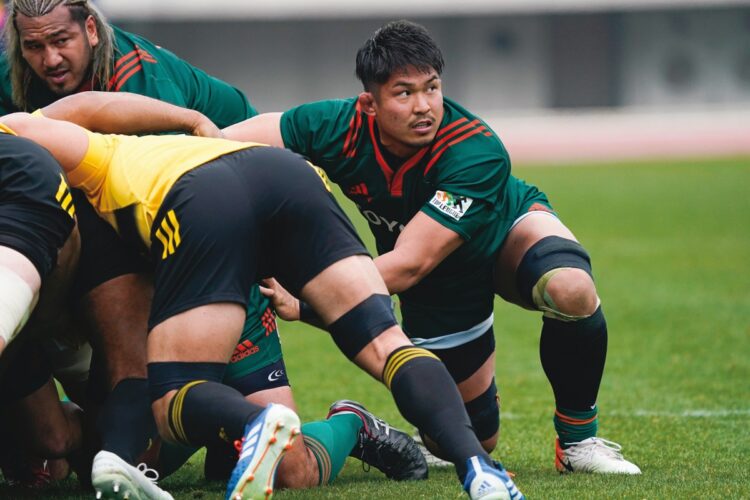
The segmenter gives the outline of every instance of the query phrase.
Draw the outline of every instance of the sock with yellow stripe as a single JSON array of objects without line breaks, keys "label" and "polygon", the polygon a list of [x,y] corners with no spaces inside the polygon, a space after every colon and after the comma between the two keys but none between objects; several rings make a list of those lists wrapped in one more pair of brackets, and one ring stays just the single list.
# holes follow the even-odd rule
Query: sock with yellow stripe
[{"label": "sock with yellow stripe", "polygon": [[209,381],[193,381],[180,388],[170,403],[168,414],[168,422],[173,435],[183,445],[204,446],[223,441],[230,443],[243,437],[246,424],[262,412],[265,408],[246,401],[239,391],[220,383]]},{"label": "sock with yellow stripe", "polygon": [[383,382],[391,391],[397,406],[404,418],[433,440],[445,454],[446,458],[455,464],[460,480],[463,481],[466,474],[465,466],[467,459],[473,456],[481,456],[491,464],[491,460],[480,444],[473,430],[462,400],[454,381],[440,359],[429,351],[413,346],[406,346],[394,350],[387,359],[383,376]]},{"label": "sock with yellow stripe", "polygon": [[590,410],[584,411],[565,410],[567,409],[557,408],[553,420],[559,439],[562,448],[567,448],[573,443],[577,443],[596,435],[598,428],[598,407]]},{"label": "sock with yellow stripe", "polygon": [[359,431],[363,424],[361,420],[356,414],[344,414],[332,415],[328,420],[305,423],[302,427],[302,433],[306,447],[311,451],[319,467],[319,485],[330,484],[337,477],[344,465],[347,457],[357,443]]}]

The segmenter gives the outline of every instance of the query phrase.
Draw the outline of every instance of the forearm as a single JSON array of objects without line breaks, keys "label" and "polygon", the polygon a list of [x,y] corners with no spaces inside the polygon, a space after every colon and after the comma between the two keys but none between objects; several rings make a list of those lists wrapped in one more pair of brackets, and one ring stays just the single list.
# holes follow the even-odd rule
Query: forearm
[{"label": "forearm", "polygon": [[264,113],[226,128],[222,130],[224,137],[233,140],[247,142],[256,142],[278,147],[285,147],[281,133],[280,122],[282,113]]},{"label": "forearm", "polygon": [[205,118],[201,113],[143,96],[127,93],[85,92],[66,97],[42,109],[43,115],[49,118],[71,122],[93,131],[104,133],[140,134],[176,131],[191,133],[200,121]]},{"label": "forearm", "polygon": [[383,279],[387,287],[390,294],[395,294],[407,290],[418,283],[422,279],[426,273],[422,267],[403,258],[396,249],[392,251],[382,254],[374,259],[375,264]]}]

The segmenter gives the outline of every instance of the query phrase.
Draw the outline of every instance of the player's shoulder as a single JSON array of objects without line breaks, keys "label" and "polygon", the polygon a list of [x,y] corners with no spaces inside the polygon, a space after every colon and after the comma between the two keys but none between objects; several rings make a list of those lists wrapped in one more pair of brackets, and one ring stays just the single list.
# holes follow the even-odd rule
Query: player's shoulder
[{"label": "player's shoulder", "polygon": [[357,97],[345,99],[331,99],[315,101],[299,105],[285,112],[284,115],[300,114],[313,116],[317,116],[322,119],[343,114],[353,114],[357,107]]},{"label": "player's shoulder", "polygon": [[114,34],[114,64],[115,68],[121,68],[137,60],[154,63],[160,58],[164,56],[164,51],[158,46],[144,37],[124,30],[111,24]]},{"label": "player's shoulder", "polygon": [[444,98],[444,118],[428,153],[428,163],[433,164],[464,166],[470,166],[474,163],[488,161],[507,159],[508,154],[502,142],[492,129],[480,118],[448,98]]},{"label": "player's shoulder", "polygon": [[132,49],[136,48],[137,46],[146,47],[157,47],[154,43],[142,36],[122,29],[114,25],[110,25],[114,34],[115,47],[117,50]]}]

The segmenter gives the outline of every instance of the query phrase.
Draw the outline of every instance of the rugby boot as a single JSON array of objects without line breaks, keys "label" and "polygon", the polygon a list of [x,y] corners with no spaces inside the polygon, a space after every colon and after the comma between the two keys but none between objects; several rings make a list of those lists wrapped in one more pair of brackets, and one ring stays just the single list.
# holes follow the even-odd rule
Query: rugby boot
[{"label": "rugby boot", "polygon": [[555,442],[555,466],[560,473],[586,472],[591,473],[632,474],[641,474],[640,468],[622,457],[620,444],[596,437],[592,437],[579,442],[572,443],[566,448],[562,448],[558,437]]},{"label": "rugby boot", "polygon": [[294,440],[300,433],[301,424],[299,418],[294,411],[280,404],[270,404],[260,415],[246,425],[244,437],[236,443],[239,453],[239,458],[227,485],[226,500],[243,500],[270,499],[273,494],[274,479],[278,465],[284,453],[290,449]]},{"label": "rugby boot", "polygon": [[350,455],[383,472],[388,478],[396,480],[419,480],[426,479],[428,475],[428,468],[426,460],[415,441],[406,433],[392,427],[383,420],[378,418],[357,402],[346,400],[341,400],[333,403],[329,410],[328,417],[342,413],[351,413],[356,415],[364,422],[359,432],[358,441]]},{"label": "rugby boot", "polygon": [[143,463],[136,467],[132,466],[115,454],[107,451],[99,451],[94,458],[91,473],[92,484],[96,492],[96,500],[103,499],[154,500],[174,500],[171,495],[157,486],[158,474],[155,470],[149,468]]},{"label": "rugby boot", "polygon": [[516,486],[508,473],[499,462],[494,461],[490,464],[485,461],[482,457],[475,456],[467,459],[467,474],[465,478],[463,487],[471,500],[522,500],[525,498]]}]

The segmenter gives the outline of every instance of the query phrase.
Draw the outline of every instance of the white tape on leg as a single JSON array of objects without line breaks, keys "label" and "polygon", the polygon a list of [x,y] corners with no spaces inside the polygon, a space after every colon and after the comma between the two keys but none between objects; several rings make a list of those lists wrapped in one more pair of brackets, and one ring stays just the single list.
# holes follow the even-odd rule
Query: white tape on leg
[{"label": "white tape on leg", "polygon": [[5,342],[7,346],[26,324],[38,300],[38,296],[24,280],[13,270],[5,266],[0,266],[0,336]]}]

